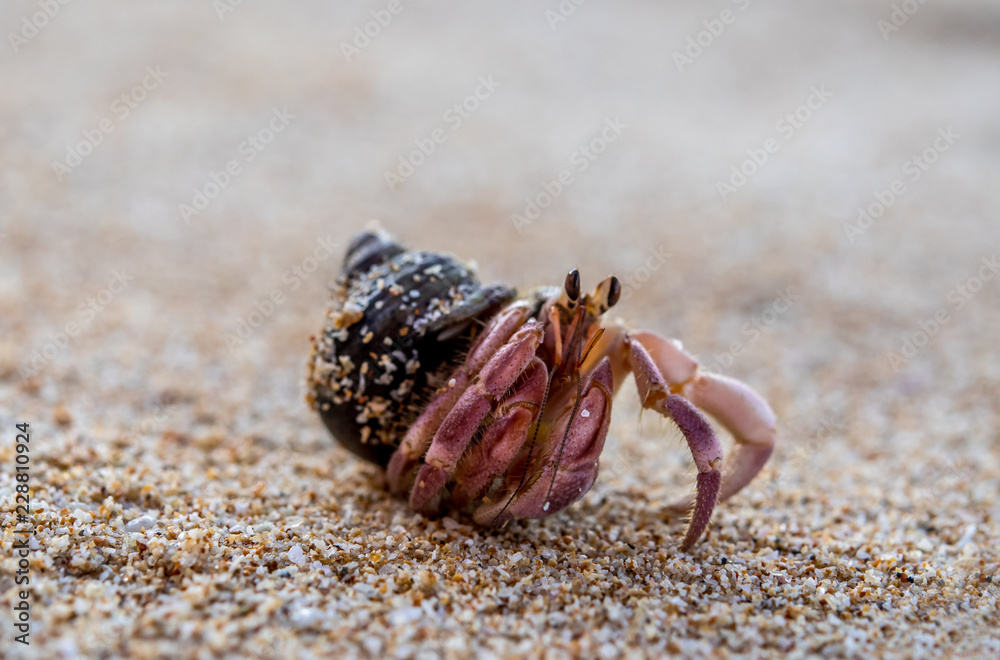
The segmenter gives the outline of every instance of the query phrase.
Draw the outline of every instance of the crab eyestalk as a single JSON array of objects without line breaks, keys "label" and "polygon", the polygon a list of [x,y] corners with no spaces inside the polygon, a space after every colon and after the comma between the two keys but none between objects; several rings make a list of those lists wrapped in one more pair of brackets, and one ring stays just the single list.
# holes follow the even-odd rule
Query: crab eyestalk
[{"label": "crab eyestalk", "polygon": [[616,304],[620,298],[621,292],[621,286],[617,277],[612,275],[606,278],[600,282],[593,292],[586,297],[588,304],[588,309],[593,315],[598,317],[602,315]]}]

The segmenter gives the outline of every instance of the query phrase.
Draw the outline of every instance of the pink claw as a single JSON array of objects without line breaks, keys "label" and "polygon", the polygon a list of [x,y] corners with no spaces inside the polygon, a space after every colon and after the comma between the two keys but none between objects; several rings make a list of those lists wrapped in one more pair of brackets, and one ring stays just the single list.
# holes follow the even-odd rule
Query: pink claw
[{"label": "pink claw", "polygon": [[[583,396],[578,405],[572,403],[562,412],[545,437],[540,440],[544,447],[533,454],[531,463],[521,462],[508,472],[508,479],[497,501],[485,504],[475,511],[474,518],[480,524],[501,524],[512,519],[531,518],[543,518],[557,513],[580,499],[590,488],[597,478],[599,456],[603,450],[610,419],[613,379],[610,361],[606,358],[594,369],[589,381],[582,386]],[[518,493],[524,474],[532,475]],[[560,447],[566,438],[560,457]]]}]

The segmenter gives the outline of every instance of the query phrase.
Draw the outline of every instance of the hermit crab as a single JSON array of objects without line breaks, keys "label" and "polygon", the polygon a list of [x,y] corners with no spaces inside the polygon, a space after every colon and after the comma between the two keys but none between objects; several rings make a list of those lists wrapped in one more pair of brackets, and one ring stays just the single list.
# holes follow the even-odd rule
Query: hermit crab
[{"label": "hermit crab", "polygon": [[[477,524],[494,525],[517,519],[549,517],[579,500],[594,484],[609,425],[613,396],[632,373],[643,405],[674,421],[688,443],[698,472],[695,495],[672,506],[692,513],[681,548],[689,549],[705,531],[716,503],[737,493],[756,476],[772,453],[776,433],[774,413],[762,397],[742,382],[704,371],[679,343],[650,332],[629,330],[622,322],[604,317],[620,298],[621,285],[614,275],[602,280],[591,293],[582,294],[579,271],[570,271],[562,288],[543,287],[521,295],[505,285],[482,285],[472,268],[450,255],[408,250],[383,230],[364,232],[351,241],[321,333],[315,336],[308,366],[308,399],[332,434],[348,450],[383,467],[391,491],[408,494],[410,507],[429,514],[444,504],[470,511]],[[722,446],[700,407],[731,433],[737,445],[724,470]]]}]

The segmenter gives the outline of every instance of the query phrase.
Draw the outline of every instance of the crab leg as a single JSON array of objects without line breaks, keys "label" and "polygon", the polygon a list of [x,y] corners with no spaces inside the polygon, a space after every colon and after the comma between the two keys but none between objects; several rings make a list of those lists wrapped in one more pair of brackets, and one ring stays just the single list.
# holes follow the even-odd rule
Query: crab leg
[{"label": "crab leg", "polygon": [[[483,504],[474,513],[475,522],[482,525],[499,524],[515,519],[547,517],[569,506],[581,498],[590,488],[597,478],[599,456],[603,450],[610,419],[613,381],[610,360],[605,357],[589,376],[583,387],[583,395],[578,405],[569,405],[544,432],[546,437],[540,439],[540,444],[546,448],[536,452],[529,465],[527,455],[516,462],[507,473],[507,484],[494,501]],[[555,454],[565,435],[566,441],[560,461]],[[522,481],[526,484],[522,492],[516,491]]]},{"label": "crab leg", "polygon": [[[736,449],[727,462],[726,470],[718,498],[723,501],[738,492],[754,478],[771,455],[776,437],[776,418],[768,403],[755,391],[740,381],[716,374],[700,371],[697,360],[671,341],[649,332],[635,332],[631,336],[633,346],[637,343],[646,349],[670,386],[670,391],[681,395],[713,417],[731,433],[736,443]],[[674,508],[690,507],[690,499],[675,503]]]},{"label": "crab leg", "polygon": [[436,432],[425,457],[425,463],[420,469],[410,495],[410,506],[417,511],[427,511],[435,497],[456,469],[458,461],[464,453],[476,431],[492,410],[496,401],[510,389],[535,358],[535,352],[542,338],[542,326],[534,320],[528,320],[511,338],[508,342],[493,355],[483,368],[475,382],[466,389],[445,418]]},{"label": "crab leg", "polygon": [[655,410],[676,422],[688,443],[698,471],[695,505],[682,545],[683,550],[689,549],[702,534],[707,527],[719,495],[723,457],[722,447],[707,421],[685,397],[670,393],[670,388],[665,376],[643,344],[632,340],[629,344],[630,362],[644,407]]},{"label": "crab leg", "polygon": [[776,436],[776,418],[770,407],[760,395],[744,383],[721,375],[706,372],[700,374],[693,383],[685,387],[685,394],[693,404],[704,410],[713,417],[732,434],[737,444],[728,460],[719,498],[725,500],[738,492],[754,479],[766,463],[772,453]]},{"label": "crab leg", "polygon": [[523,303],[516,303],[509,306],[494,317],[473,346],[467,360],[453,375],[445,389],[436,394],[405,435],[400,445],[391,457],[386,470],[387,481],[393,493],[401,493],[407,489],[406,477],[419,462],[420,457],[426,452],[441,424],[464,392],[474,376],[498,350],[506,344],[514,333],[523,325],[530,313],[530,307]]},{"label": "crab leg", "polygon": [[498,408],[494,414],[495,420],[487,427],[481,440],[465,454],[459,463],[454,475],[455,485],[450,494],[451,500],[456,506],[461,507],[478,498],[486,492],[492,480],[506,470],[514,460],[534,426],[544,397],[548,378],[548,372],[543,362],[536,356],[525,372],[526,379]]}]

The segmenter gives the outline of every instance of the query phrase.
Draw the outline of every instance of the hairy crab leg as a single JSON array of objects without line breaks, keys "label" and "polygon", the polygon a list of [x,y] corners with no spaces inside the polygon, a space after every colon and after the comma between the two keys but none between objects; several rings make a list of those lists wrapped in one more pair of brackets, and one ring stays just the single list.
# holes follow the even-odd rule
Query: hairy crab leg
[{"label": "hairy crab leg", "polygon": [[684,397],[671,393],[667,379],[642,343],[632,340],[629,344],[630,362],[643,406],[657,411],[676,422],[688,443],[698,471],[697,485],[694,509],[681,548],[687,551],[698,539],[707,527],[719,495],[723,457],[722,447],[707,421]]},{"label": "hairy crab leg", "polygon": [[535,353],[542,338],[542,326],[537,321],[528,320],[505,345],[493,355],[480,372],[477,378],[465,391],[448,414],[435,434],[410,494],[410,506],[416,511],[426,511],[452,474],[479,426],[492,410],[496,401],[507,393],[535,357]]},{"label": "hairy crab leg", "polygon": [[[552,515],[579,500],[589,489],[597,478],[599,456],[603,450],[610,420],[613,380],[610,359],[604,358],[587,378],[579,404],[567,408],[545,433],[542,446],[548,445],[548,451],[537,452],[531,460],[525,455],[507,470],[507,485],[492,502],[484,503],[474,513],[474,519],[480,525],[501,524],[510,520],[524,518],[542,518]],[[562,441],[565,435],[566,439],[561,463],[557,463],[554,444]],[[518,493],[517,487],[525,470],[532,475],[528,486]]]},{"label": "hairy crab leg", "polygon": [[455,485],[450,495],[452,501],[457,507],[462,507],[485,493],[493,479],[504,472],[515,458],[526,440],[539,414],[549,375],[543,361],[536,357],[525,372],[526,379],[498,407],[494,414],[494,421],[488,426],[479,442],[466,453],[459,463],[454,475]]},{"label": "hairy crab leg", "polygon": [[531,312],[531,307],[522,301],[510,305],[494,317],[474,344],[465,362],[452,376],[445,388],[436,394],[405,435],[400,445],[392,455],[386,470],[386,478],[391,490],[396,493],[404,492],[408,488],[407,477],[427,450],[435,434],[473,378],[496,352],[507,343],[516,331],[524,324]]},{"label": "hairy crab leg", "polygon": [[771,408],[763,398],[746,384],[734,379],[711,373],[701,373],[695,382],[685,387],[685,393],[694,404],[708,413],[733,434],[737,444],[728,461],[719,497],[724,500],[737,493],[754,479],[766,463],[773,451],[776,437],[776,418]]},{"label": "hairy crab leg", "polygon": [[[726,376],[700,371],[697,360],[671,341],[649,332],[636,332],[630,336],[647,350],[671,387],[672,392],[681,394],[693,404],[715,418],[734,438],[737,447],[727,462],[719,497],[720,501],[727,499],[741,490],[757,475],[772,453],[776,437],[776,417],[766,400],[746,384]],[[675,504],[674,508],[690,507],[690,500],[683,500]]]}]

